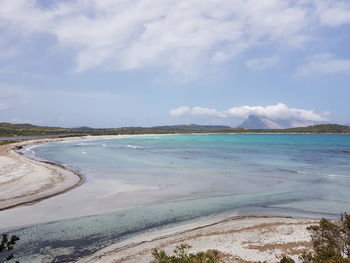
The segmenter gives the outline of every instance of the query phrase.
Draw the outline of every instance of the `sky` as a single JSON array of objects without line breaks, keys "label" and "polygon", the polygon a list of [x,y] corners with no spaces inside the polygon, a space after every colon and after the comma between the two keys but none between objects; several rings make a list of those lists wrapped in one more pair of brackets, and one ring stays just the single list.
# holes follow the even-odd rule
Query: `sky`
[{"label": "sky", "polygon": [[274,119],[285,120],[291,118],[307,123],[350,123],[350,1],[346,0],[126,0],[0,0],[0,122],[29,123],[40,125],[71,127],[87,126],[96,127],[150,126],[194,123],[237,126],[250,114],[262,115]]}]

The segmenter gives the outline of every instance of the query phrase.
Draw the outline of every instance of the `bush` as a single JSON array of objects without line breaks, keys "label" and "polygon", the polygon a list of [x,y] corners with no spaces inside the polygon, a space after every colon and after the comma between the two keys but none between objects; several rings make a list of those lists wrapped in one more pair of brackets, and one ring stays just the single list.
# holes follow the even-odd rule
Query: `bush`
[{"label": "bush", "polygon": [[[14,258],[14,256],[11,252],[16,244],[17,241],[21,239],[15,235],[11,236],[11,238],[6,234],[2,234],[2,240],[0,244],[0,261],[1,263],[7,261],[9,261]],[[15,262],[18,263],[18,261]]]},{"label": "bush", "polygon": [[291,258],[287,256],[284,256],[280,261],[280,263],[295,263],[295,261]]},{"label": "bush", "polygon": [[[308,230],[311,231],[311,235],[313,247],[314,252],[305,253],[299,257],[303,263],[350,263],[350,216],[346,213],[342,213],[339,221],[332,222],[332,221],[325,219],[321,219],[319,225],[315,225],[308,227]],[[294,263],[295,261],[288,257],[283,257],[280,263]]]},{"label": "bush", "polygon": [[163,250],[156,250],[158,249],[153,250],[152,254],[154,259],[149,263],[218,263],[222,262],[219,258],[219,252],[216,250],[209,250],[205,252],[200,252],[195,254],[189,253],[188,254],[188,250],[192,247],[190,245],[186,244],[181,244],[176,247],[174,251],[174,255],[167,255],[165,251]]},{"label": "bush", "polygon": [[342,213],[339,221],[332,222],[332,221],[325,219],[321,219],[319,225],[309,226],[307,230],[311,231],[311,235],[314,252],[305,254],[301,256],[304,263],[350,263],[350,216],[346,213]]},{"label": "bush", "polygon": [[[350,215],[346,213],[342,213],[339,221],[333,221],[325,219],[321,219],[318,225],[314,225],[307,228],[311,233],[311,236],[313,248],[313,252],[305,253],[298,258],[304,263],[350,263]],[[210,250],[206,252],[200,252],[196,254],[189,254],[188,250],[192,247],[186,244],[180,244],[174,251],[175,255],[171,256],[166,254],[163,250],[154,250],[152,254],[155,259],[149,263],[217,263],[221,262],[218,250]],[[285,255],[280,261],[280,263],[296,263],[293,259]]]}]

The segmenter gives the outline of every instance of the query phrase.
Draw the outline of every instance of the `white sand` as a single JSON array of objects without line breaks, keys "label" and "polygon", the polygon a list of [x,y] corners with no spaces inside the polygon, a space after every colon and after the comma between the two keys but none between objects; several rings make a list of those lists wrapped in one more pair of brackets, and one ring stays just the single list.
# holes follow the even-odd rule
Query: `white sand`
[{"label": "white sand", "polygon": [[39,201],[44,199],[67,191],[81,184],[82,182],[82,178],[74,173],[57,165],[37,161],[26,158],[15,152],[14,148],[17,146],[21,146],[46,142],[55,140],[44,139],[40,140],[27,141],[14,144],[0,146],[0,210],[2,210],[24,204],[28,204]]},{"label": "white sand", "polygon": [[82,259],[77,262],[82,263],[117,263],[121,262],[130,263],[147,263],[152,259],[151,254],[152,250],[156,248],[165,250],[166,252],[171,253],[177,244],[186,243],[192,246],[191,252],[205,251],[211,249],[216,249],[223,253],[222,256],[225,262],[240,262],[244,263],[249,262],[265,261],[270,262],[279,262],[282,255],[286,254],[297,260],[299,255],[304,251],[310,249],[310,236],[306,228],[309,224],[316,224],[318,221],[311,219],[304,219],[273,217],[237,217],[204,226],[199,226],[195,224],[190,224],[166,230],[143,234],[138,236],[110,246],[101,250],[90,256]]}]

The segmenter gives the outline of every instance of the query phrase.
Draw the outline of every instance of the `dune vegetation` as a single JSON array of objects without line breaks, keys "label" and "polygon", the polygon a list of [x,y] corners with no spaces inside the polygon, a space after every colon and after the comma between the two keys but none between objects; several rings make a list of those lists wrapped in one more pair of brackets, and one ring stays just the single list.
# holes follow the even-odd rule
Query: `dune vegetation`
[{"label": "dune vegetation", "polygon": [[[312,250],[304,253],[299,256],[300,261],[303,263],[350,263],[350,215],[346,213],[340,215],[340,220],[336,221],[325,219],[321,219],[318,225],[313,225],[307,228],[310,232],[312,241]],[[210,250],[203,252],[189,253],[190,245],[186,244],[180,244],[175,249],[172,255],[167,254],[164,250],[155,249],[152,253],[153,259],[150,263],[226,263],[230,261],[225,260],[225,255],[216,250]],[[280,260],[280,263],[295,263],[295,261],[287,255]]]}]

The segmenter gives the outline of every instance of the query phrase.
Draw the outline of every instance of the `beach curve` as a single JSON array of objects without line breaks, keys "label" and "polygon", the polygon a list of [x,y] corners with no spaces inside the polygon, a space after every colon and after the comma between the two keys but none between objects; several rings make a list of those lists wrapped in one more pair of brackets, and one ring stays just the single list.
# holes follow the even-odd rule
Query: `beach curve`
[{"label": "beach curve", "polygon": [[123,138],[139,136],[152,136],[155,134],[144,134],[140,135],[111,135],[97,136],[91,135],[56,138],[48,138],[28,140],[4,145],[0,145],[0,211],[23,205],[29,205],[67,192],[79,186],[83,183],[83,177],[78,173],[70,170],[59,164],[47,161],[28,158],[19,152],[18,149],[40,144],[61,141],[66,141],[81,140],[101,138],[107,139],[114,138]]},{"label": "beach curve", "polygon": [[[56,138],[54,139],[41,139],[19,142],[0,146],[0,211],[23,205],[29,205],[57,195],[62,194],[75,188],[83,183],[83,178],[77,173],[67,169],[59,164],[31,159],[24,156],[15,150],[16,149],[32,145],[63,140],[67,140],[67,138]],[[72,137],[71,139],[82,139],[82,137]]]}]

